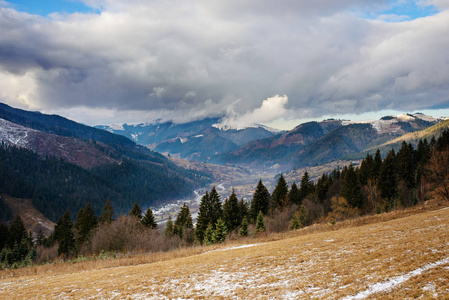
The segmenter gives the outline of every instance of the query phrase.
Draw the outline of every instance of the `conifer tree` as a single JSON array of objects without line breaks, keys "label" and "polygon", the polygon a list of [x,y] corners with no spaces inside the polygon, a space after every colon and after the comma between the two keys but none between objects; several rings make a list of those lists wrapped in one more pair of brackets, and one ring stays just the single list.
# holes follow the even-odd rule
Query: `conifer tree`
[{"label": "conifer tree", "polygon": [[396,195],[397,191],[397,182],[395,161],[396,159],[394,150],[392,149],[382,163],[378,184],[381,191],[381,196],[389,200],[392,206],[393,199]]},{"label": "conifer tree", "polygon": [[289,202],[297,205],[301,205],[301,199],[300,195],[299,190],[295,182],[293,182],[293,183],[288,194]]},{"label": "conifer tree", "polygon": [[250,216],[253,221],[256,219],[259,212],[262,212],[264,215],[268,213],[270,201],[270,195],[268,191],[264,185],[263,184],[261,179],[260,179],[257,186],[253,196],[250,208]]},{"label": "conifer tree", "polygon": [[243,200],[243,198],[238,202],[239,220],[239,224],[241,224],[243,220],[243,219],[248,217],[249,211],[248,203]]},{"label": "conifer tree", "polygon": [[12,222],[9,228],[7,246],[11,249],[13,248],[15,244],[19,244],[22,240],[27,238],[27,232],[25,228],[24,224],[20,216],[18,215],[17,215]]},{"label": "conifer tree", "polygon": [[208,225],[204,233],[204,237],[203,242],[205,245],[209,245],[213,244],[213,231],[214,231],[211,224],[208,224]]},{"label": "conifer tree", "polygon": [[361,187],[358,181],[357,175],[352,164],[350,164],[349,167],[345,167],[343,175],[343,179],[341,191],[340,195],[346,199],[349,205],[353,207],[357,207],[361,208],[362,204],[362,198]]},{"label": "conifer tree", "polygon": [[77,232],[76,244],[78,248],[79,247],[88,240],[91,232],[97,225],[98,221],[94,211],[89,201],[85,209],[81,208],[78,213],[74,226]]},{"label": "conifer tree", "polygon": [[239,234],[241,237],[249,235],[248,234],[248,223],[246,215],[243,219],[239,233]]},{"label": "conifer tree", "polygon": [[373,169],[374,167],[374,160],[372,156],[368,153],[365,158],[366,159],[363,159],[358,173],[359,181],[362,186],[367,184],[368,180],[368,179],[372,178],[374,179],[375,178]]},{"label": "conifer tree", "polygon": [[206,193],[202,198],[199,209],[197,220],[197,224],[195,232],[195,235],[198,241],[203,241],[205,232],[205,231],[210,223],[213,230],[218,219],[222,217],[222,206],[219,195],[214,186],[210,193]]},{"label": "conifer tree", "polygon": [[115,216],[114,210],[113,209],[109,200],[107,200],[105,206],[103,207],[103,211],[101,215],[100,214],[99,222],[103,224],[104,223],[109,224],[114,220]]},{"label": "conifer tree", "polygon": [[414,169],[415,171],[413,156],[413,148],[411,144],[407,144],[404,140],[401,146],[401,148],[398,152],[396,157],[397,163],[397,172],[399,180],[404,181],[408,189],[412,189],[415,185],[415,174]]},{"label": "conifer tree", "polygon": [[74,251],[75,247],[75,242],[73,230],[73,224],[70,218],[70,214],[67,209],[63,216],[59,218],[56,224],[54,232],[55,237],[58,242],[58,255],[64,254],[69,255]]},{"label": "conifer tree", "polygon": [[174,236],[174,228],[171,216],[169,216],[168,219],[166,227],[164,231],[165,236],[170,238]]},{"label": "conifer tree", "polygon": [[277,208],[283,208],[287,206],[288,206],[288,196],[287,198],[288,192],[288,185],[282,173],[279,178],[276,186],[272,194],[272,198]]},{"label": "conifer tree", "polygon": [[147,208],[145,215],[142,219],[142,224],[146,227],[152,229],[157,229],[158,226],[152,211],[150,207]]},{"label": "conifer tree", "polygon": [[142,211],[140,207],[137,202],[138,201],[136,201],[133,206],[131,212],[130,210],[129,216],[133,216],[139,219],[140,221],[142,218]]},{"label": "conifer tree", "polygon": [[223,219],[218,219],[217,223],[216,224],[215,229],[212,236],[213,243],[221,243],[225,241],[227,234],[228,231],[225,224],[222,220]]},{"label": "conifer tree", "polygon": [[228,231],[232,231],[238,227],[240,225],[241,221],[240,217],[239,205],[237,197],[234,190],[233,189],[232,193],[229,198],[226,199],[223,205],[223,220],[225,224]]},{"label": "conifer tree", "polygon": [[373,165],[372,169],[372,173],[371,178],[373,178],[377,180],[379,179],[381,169],[382,165],[382,161],[381,154],[379,149],[377,149],[376,153],[375,153]]},{"label": "conifer tree", "polygon": [[312,181],[310,181],[308,172],[306,170],[301,180],[299,191],[300,196],[300,200],[301,204],[302,202],[308,195],[314,191],[314,185]]},{"label": "conifer tree", "polygon": [[183,236],[183,234],[186,228],[193,228],[193,224],[189,207],[186,203],[184,203],[179,213],[178,214],[174,224],[174,231],[173,229],[174,234],[179,236],[181,239]]},{"label": "conifer tree", "polygon": [[260,211],[257,217],[255,230],[257,235],[257,233],[266,231],[266,225],[264,219],[263,213]]}]

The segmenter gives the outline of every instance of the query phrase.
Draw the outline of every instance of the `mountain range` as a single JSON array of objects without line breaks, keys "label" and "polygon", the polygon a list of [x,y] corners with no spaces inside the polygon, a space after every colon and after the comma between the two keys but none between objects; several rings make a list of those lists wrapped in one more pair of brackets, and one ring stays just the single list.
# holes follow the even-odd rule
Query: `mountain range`
[{"label": "mountain range", "polygon": [[281,171],[289,169],[322,164],[338,159],[348,159],[371,148],[384,143],[408,133],[423,130],[438,123],[442,120],[419,113],[384,117],[379,120],[364,122],[356,122],[331,119],[319,122],[309,122],[301,124],[289,131],[277,131],[258,125],[238,130],[234,129],[223,129],[216,125],[220,123],[220,118],[207,119],[183,124],[176,124],[171,122],[150,124],[102,126],[97,127],[132,138],[139,143],[155,150],[188,159],[219,164],[232,164],[256,168],[269,168],[275,166]]},{"label": "mountain range", "polygon": [[178,167],[164,156],[139,145],[125,137],[81,124],[56,115],[50,115],[13,108],[4,104],[0,104],[0,193],[17,198],[31,199],[32,204],[48,218],[54,221],[68,209],[73,217],[89,201],[98,214],[108,199],[118,213],[128,212],[136,200],[141,206],[154,205],[172,199],[177,199],[192,194],[193,190],[209,182],[210,178],[207,174]]},{"label": "mountain range", "polygon": [[171,122],[157,122],[153,124],[146,123],[134,125],[123,124],[107,125],[99,125],[95,128],[103,129],[113,133],[119,134],[127,137],[158,152],[165,153],[186,159],[205,162],[215,155],[225,152],[233,151],[246,144],[252,141],[270,137],[280,132],[262,125],[254,125],[240,130],[227,128],[223,129],[216,125],[220,122],[220,118],[207,118],[202,120],[179,124]]}]

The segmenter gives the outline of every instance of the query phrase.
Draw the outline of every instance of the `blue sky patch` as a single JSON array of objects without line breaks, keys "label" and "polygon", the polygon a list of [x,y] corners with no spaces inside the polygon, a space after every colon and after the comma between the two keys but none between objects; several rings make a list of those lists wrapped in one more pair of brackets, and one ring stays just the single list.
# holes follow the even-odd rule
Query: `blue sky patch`
[{"label": "blue sky patch", "polygon": [[437,8],[431,5],[418,4],[419,1],[401,0],[390,2],[388,9],[367,13],[366,18],[371,19],[378,19],[391,22],[395,22],[415,20],[416,19],[433,15],[439,12]]},{"label": "blue sky patch", "polygon": [[58,12],[59,13],[98,13],[98,11],[92,8],[85,5],[80,1],[72,0],[16,0],[14,1],[5,1],[8,3],[15,9],[19,11],[25,12],[37,15],[46,16],[52,13]]}]

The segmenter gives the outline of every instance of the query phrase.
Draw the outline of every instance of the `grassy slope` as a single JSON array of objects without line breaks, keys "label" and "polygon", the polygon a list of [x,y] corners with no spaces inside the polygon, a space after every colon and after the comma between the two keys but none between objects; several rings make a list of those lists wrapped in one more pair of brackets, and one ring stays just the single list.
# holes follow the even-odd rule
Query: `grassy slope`
[{"label": "grassy slope", "polygon": [[[107,261],[35,267],[26,269],[0,272],[0,298],[88,298],[99,299],[128,298],[132,299],[203,298],[284,298],[288,299],[309,298],[337,298],[356,295],[362,292],[367,298],[404,298],[408,297],[441,298],[449,294],[449,209],[438,207],[429,210],[429,204],[421,207],[331,225],[321,225],[281,235],[273,235],[256,239],[248,238],[249,247],[233,248],[229,244],[216,248],[194,248],[166,254],[143,255]],[[128,264],[137,264],[133,266],[115,267]]]}]

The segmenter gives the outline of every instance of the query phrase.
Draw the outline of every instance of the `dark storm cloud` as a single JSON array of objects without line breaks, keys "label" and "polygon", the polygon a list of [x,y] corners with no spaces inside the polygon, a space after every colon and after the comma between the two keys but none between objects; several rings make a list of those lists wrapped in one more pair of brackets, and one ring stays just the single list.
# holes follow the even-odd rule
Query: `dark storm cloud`
[{"label": "dark storm cloud", "polygon": [[[306,117],[385,109],[419,109],[446,102],[449,89],[449,15],[444,9],[444,1],[433,1],[442,11],[436,15],[407,22],[392,23],[362,18],[364,12],[382,10],[389,2],[361,0],[275,1],[159,1],[85,0],[86,5],[100,9],[102,14],[54,14],[48,17],[33,16],[0,6],[0,97],[9,104],[36,109],[70,110],[94,108],[109,118],[108,110],[118,117],[133,114],[135,118],[170,118],[183,121],[229,112],[239,121],[248,116],[257,123],[256,113],[265,112],[270,99],[285,99],[275,108],[286,117]],[[269,121],[263,115],[260,120]]]}]

